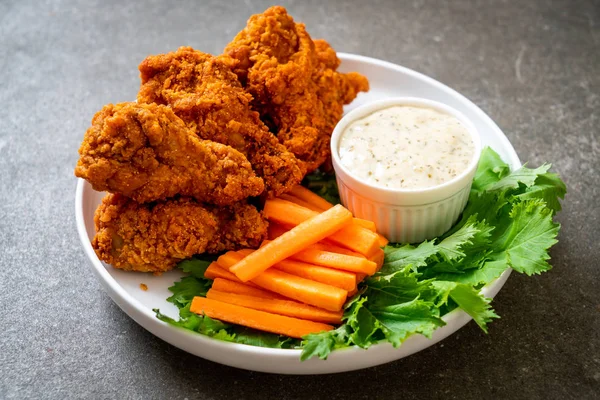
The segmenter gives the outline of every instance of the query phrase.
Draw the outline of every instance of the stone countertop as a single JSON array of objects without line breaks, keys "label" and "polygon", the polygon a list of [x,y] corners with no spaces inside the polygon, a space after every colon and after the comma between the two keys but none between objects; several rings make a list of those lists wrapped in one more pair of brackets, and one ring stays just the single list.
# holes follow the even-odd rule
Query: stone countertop
[{"label": "stone countertop", "polygon": [[551,251],[553,271],[531,278],[513,274],[493,303],[502,318],[492,323],[486,336],[473,322],[439,344],[408,358],[363,371],[323,376],[280,376],[238,370],[200,359],[163,342],[136,324],[110,300],[90,271],[75,229],[74,200],[76,181],[73,175],[79,145],[94,113],[106,103],[134,99],[139,83],[137,65],[146,55],[167,52],[185,44],[217,54],[252,15],[271,5],[264,1],[227,2],[215,1],[41,1],[25,1],[0,3],[0,175],[0,398],[129,398],[286,399],[441,398],[582,399],[600,396],[600,205],[600,112],[600,4],[596,1],[396,1],[282,1],[296,19],[305,22],[312,36],[326,38],[336,50],[384,59],[423,72],[461,92],[485,110],[507,134],[522,160],[536,166],[548,160],[563,177],[570,189],[558,218],[562,225],[559,243]]}]

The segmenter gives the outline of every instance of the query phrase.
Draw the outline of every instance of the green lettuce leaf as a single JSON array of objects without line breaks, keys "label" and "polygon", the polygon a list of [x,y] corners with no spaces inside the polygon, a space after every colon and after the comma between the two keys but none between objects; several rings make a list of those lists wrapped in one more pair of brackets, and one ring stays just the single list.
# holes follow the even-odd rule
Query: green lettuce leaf
[{"label": "green lettuce leaf", "polygon": [[527,188],[525,192],[518,194],[517,197],[522,200],[538,199],[544,201],[549,208],[555,212],[561,211],[561,205],[559,199],[564,199],[566,192],[566,185],[556,173],[545,173],[537,176],[534,185]]},{"label": "green lettuce leaf", "polygon": [[438,306],[447,305],[449,297],[464,311],[472,317],[474,321],[478,324],[483,331],[487,333],[487,325],[492,319],[500,317],[491,309],[491,299],[483,297],[479,291],[472,286],[456,282],[436,281],[431,284],[439,291],[439,301]]},{"label": "green lettuce leaf", "polygon": [[507,264],[518,272],[529,275],[538,274],[551,269],[551,265],[546,261],[551,258],[548,253],[548,249],[558,242],[556,238],[560,225],[553,222],[552,217],[553,211],[546,207],[546,203],[540,200],[528,200],[515,204],[510,214],[511,223],[500,237],[492,244],[495,249],[502,249],[491,257],[496,260],[506,260]]},{"label": "green lettuce leaf", "polygon": [[[559,176],[549,171],[549,163],[534,169],[525,166],[513,172],[497,153],[487,147],[483,150],[473,182],[468,203],[460,218],[450,231],[437,238],[417,244],[391,243],[384,248],[385,258],[381,271],[361,282],[359,292],[346,302],[341,325],[334,330],[307,335],[302,341],[221,322],[191,313],[188,308],[194,296],[205,296],[212,282],[204,278],[204,272],[213,258],[195,257],[179,264],[179,268],[188,274],[169,289],[173,294],[167,299],[181,309],[179,321],[172,319],[156,311],[158,318],[171,324],[223,340],[270,348],[302,348],[302,361],[314,357],[326,359],[333,350],[350,346],[367,348],[384,340],[398,347],[411,335],[419,334],[430,338],[436,328],[444,325],[443,316],[457,307],[465,311],[486,333],[489,322],[498,317],[492,308],[490,300],[481,294],[480,289],[496,279],[508,268],[529,275],[539,274],[550,269],[548,249],[556,243],[560,226],[553,221],[554,214],[561,209],[561,201],[566,193],[566,187]],[[304,179],[303,184],[332,203],[339,203],[339,196],[334,176],[317,171]]]}]

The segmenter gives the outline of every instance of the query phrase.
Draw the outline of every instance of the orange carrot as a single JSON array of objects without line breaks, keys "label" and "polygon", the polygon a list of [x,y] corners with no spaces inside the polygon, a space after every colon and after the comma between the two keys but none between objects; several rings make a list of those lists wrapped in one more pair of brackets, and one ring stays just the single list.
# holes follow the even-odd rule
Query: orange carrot
[{"label": "orange carrot", "polygon": [[370,275],[375,274],[377,266],[376,263],[367,259],[311,248],[307,248],[291,256],[291,258],[297,260],[326,267]]},{"label": "orange carrot", "polygon": [[[230,270],[244,282],[252,279],[278,262],[288,257],[309,245],[317,242],[331,235],[342,228],[351,224],[352,218],[352,214],[340,204],[330,209],[298,224],[290,230],[266,245],[257,250],[233,266]],[[285,202],[289,204],[293,203]]]},{"label": "orange carrot", "polygon": [[355,224],[352,224],[347,227],[336,232],[327,239],[339,245],[360,253],[368,257],[370,255],[374,253],[379,247],[377,234]]},{"label": "orange carrot", "polygon": [[321,197],[310,190],[300,185],[297,185],[291,189],[290,194],[303,201],[307,203],[311,204],[315,206],[319,209],[324,211],[334,206],[326,200]]},{"label": "orange carrot", "polygon": [[246,284],[239,282],[228,280],[221,278],[215,278],[212,285],[212,289],[222,292],[239,294],[268,299],[279,299],[283,298],[283,296]]},{"label": "orange carrot", "polygon": [[[347,290],[341,288],[331,284],[327,284],[313,280],[307,279],[297,275],[284,272],[277,267],[282,263],[289,266],[289,260],[285,260],[276,264],[273,269],[268,269],[247,284],[254,284],[265,289],[301,302],[334,311],[338,311],[345,301]],[[224,268],[231,268],[243,259],[247,258],[250,254],[257,253],[254,250],[246,249],[232,254],[228,257],[222,259]]]},{"label": "orange carrot", "polygon": [[[273,268],[286,272],[290,274],[318,282],[324,283],[333,286],[349,291],[356,289],[356,278],[354,273],[337,269],[329,268],[299,261],[287,259],[274,265]],[[241,256],[244,257],[255,251],[251,249],[244,249],[236,252]]]},{"label": "orange carrot", "polygon": [[380,270],[384,262],[385,254],[383,250],[381,249],[379,249],[379,251],[375,253],[376,254],[369,258],[371,261],[375,262],[377,266],[376,271],[376,272]]},{"label": "orange carrot", "polygon": [[[365,255],[372,254],[379,247],[377,234],[357,225],[352,223],[330,235],[327,239],[337,244]],[[284,200],[278,199],[271,199],[266,202],[263,212],[268,219],[284,225],[296,226],[307,220],[312,218],[319,214],[313,211]],[[340,207],[339,205],[334,207]]]},{"label": "orange carrot", "polygon": [[190,309],[194,313],[206,315],[211,318],[260,330],[283,335],[295,338],[301,338],[308,334],[332,330],[333,326],[326,324],[289,317],[265,312],[222,302],[201,297],[194,297]]},{"label": "orange carrot", "polygon": [[372,221],[367,220],[355,217],[353,220],[354,223],[360,226],[373,232],[376,232],[376,226],[374,222]]},{"label": "orange carrot", "polygon": [[284,194],[279,196],[279,198],[293,203],[311,210],[313,211],[320,212],[324,211],[324,209],[322,209],[313,204],[311,204],[300,199],[292,195],[286,194]]},{"label": "orange carrot", "polygon": [[[242,256],[235,251],[227,251],[229,252],[225,253],[218,257],[217,262],[220,266],[228,270],[234,265],[241,260],[245,256]],[[252,250],[249,251],[252,252]]]},{"label": "orange carrot", "polygon": [[222,292],[211,289],[207,292],[206,298],[253,309],[264,311],[275,314],[284,315],[311,321],[340,324],[343,311],[331,311],[325,310],[294,301],[279,299],[268,299],[239,294]]},{"label": "orange carrot", "polygon": [[293,275],[323,283],[349,291],[355,289],[356,285],[356,278],[354,273],[337,269],[329,268],[293,260],[284,260],[273,266],[275,268]]},{"label": "orange carrot", "polygon": [[215,279],[220,278],[225,279],[236,282],[241,282],[236,276],[227,270],[223,268],[216,262],[212,262],[206,270],[204,274],[205,278],[210,279]]},{"label": "orange carrot", "polygon": [[332,311],[339,311],[345,302],[347,295],[347,291],[334,286],[317,282],[303,278],[275,269],[268,269],[253,279],[252,282],[265,289],[285,296],[289,298],[303,303],[312,305]]},{"label": "orange carrot", "polygon": [[378,243],[380,247],[382,247],[386,246],[389,242],[389,240],[381,234],[377,233],[378,237]]},{"label": "orange carrot", "polygon": [[326,239],[316,244],[309,247],[341,254],[362,258],[367,258],[360,253],[344,248],[333,243],[332,243]]}]

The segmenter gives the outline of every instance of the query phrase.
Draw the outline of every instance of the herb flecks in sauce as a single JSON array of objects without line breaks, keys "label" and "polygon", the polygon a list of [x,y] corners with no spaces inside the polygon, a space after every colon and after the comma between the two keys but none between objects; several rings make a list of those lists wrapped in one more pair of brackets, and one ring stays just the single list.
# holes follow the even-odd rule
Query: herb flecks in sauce
[{"label": "herb flecks in sauce", "polygon": [[349,125],[343,133],[340,142],[339,153],[342,164],[359,177],[376,186],[413,189],[437,186],[454,178],[466,169],[474,156],[474,144],[468,131],[456,117],[433,109],[413,106],[395,106],[374,113]]}]

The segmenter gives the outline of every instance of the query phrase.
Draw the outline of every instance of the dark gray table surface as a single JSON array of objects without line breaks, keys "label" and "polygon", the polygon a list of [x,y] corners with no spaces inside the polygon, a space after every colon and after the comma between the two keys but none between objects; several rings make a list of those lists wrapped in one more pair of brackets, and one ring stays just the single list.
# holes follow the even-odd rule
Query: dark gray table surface
[{"label": "dark gray table surface", "polygon": [[217,54],[252,14],[265,10],[268,2],[172,1],[5,1],[0,1],[0,371],[0,398],[208,398],[292,398],[457,398],[587,399],[600,397],[600,219],[600,112],[600,3],[596,1],[352,1],[283,1],[295,18],[306,23],[313,37],[324,37],[338,50],[384,59],[423,72],[457,89],[484,109],[506,133],[522,159],[536,166],[548,160],[567,182],[569,192],[559,219],[562,224],[559,243],[551,250],[553,271],[533,278],[513,274],[493,303],[502,318],[493,323],[487,336],[472,323],[438,345],[399,361],[358,372],[321,376],[280,376],[238,370],[197,358],[161,341],[136,324],[111,301],[92,274],[76,234],[74,206],[76,151],[93,114],[106,103],[134,99],[139,83],[137,65],[146,55],[170,51],[185,44]]}]

